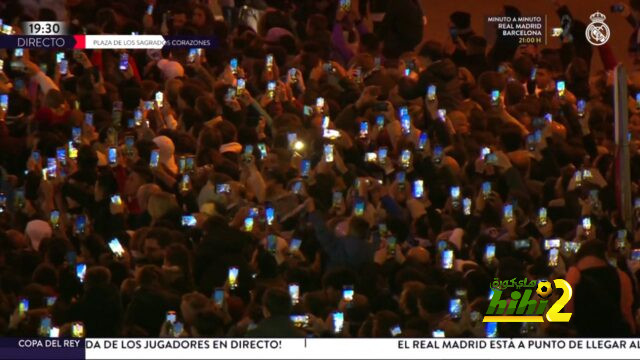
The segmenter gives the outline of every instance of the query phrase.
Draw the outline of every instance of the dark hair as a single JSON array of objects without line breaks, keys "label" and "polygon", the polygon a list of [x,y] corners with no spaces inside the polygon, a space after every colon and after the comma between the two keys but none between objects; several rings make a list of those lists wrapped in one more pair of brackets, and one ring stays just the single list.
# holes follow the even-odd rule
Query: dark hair
[{"label": "dark hair", "polygon": [[205,90],[199,86],[195,85],[192,83],[186,83],[180,88],[179,93],[180,98],[184,100],[189,107],[194,108],[196,104],[196,100]]},{"label": "dark hair", "polygon": [[154,265],[145,265],[139,269],[136,275],[136,280],[139,286],[151,286],[158,283],[162,277],[160,269]]},{"label": "dark hair", "polygon": [[448,303],[449,297],[445,289],[442,286],[428,285],[422,292],[420,299],[420,304],[423,310],[424,310],[430,314],[435,314],[439,313],[446,312],[448,308]]},{"label": "dark hair", "polygon": [[93,169],[97,166],[98,160],[97,154],[91,147],[87,145],[82,145],[78,150],[78,155],[77,160],[78,168],[82,170],[88,170]]},{"label": "dark hair", "polygon": [[292,309],[291,299],[287,291],[277,288],[268,288],[262,298],[262,303],[264,307],[268,310],[271,316],[287,316],[291,313]]},{"label": "dark hair", "polygon": [[131,172],[135,172],[137,175],[143,179],[144,183],[149,183],[153,182],[154,178],[154,176],[149,167],[144,165],[145,164],[135,163],[131,168]]},{"label": "dark hair", "polygon": [[235,126],[230,121],[224,120],[216,124],[216,128],[220,133],[222,137],[222,143],[229,143],[235,141],[237,138],[237,130]]},{"label": "dark hair", "polygon": [[364,52],[373,54],[377,53],[378,50],[380,46],[380,40],[376,34],[372,33],[369,33],[361,35],[360,40],[360,44]]},{"label": "dark hair", "polygon": [[588,256],[593,256],[598,258],[602,260],[606,260],[606,245],[604,242],[597,240],[588,240],[590,241],[583,242],[580,247],[575,257],[576,261],[578,261]]},{"label": "dark hair", "polygon": [[552,71],[553,69],[552,65],[547,61],[543,60],[542,60],[538,62],[537,66],[536,66],[538,70],[543,69],[548,71]]},{"label": "dark hair", "polygon": [[193,325],[197,331],[199,336],[206,337],[219,337],[224,335],[224,326],[223,317],[215,311],[211,310],[204,310],[198,314]]},{"label": "dark hair", "polygon": [[258,269],[258,276],[262,279],[271,279],[275,278],[278,274],[278,265],[274,256],[263,248],[262,246],[257,249],[258,252],[256,261]]},{"label": "dark hair", "polygon": [[101,266],[94,266],[89,268],[88,268],[86,273],[85,284],[87,288],[94,287],[105,286],[111,283],[111,273],[109,269],[105,267]]},{"label": "dark hair", "polygon": [[289,55],[294,55],[298,53],[298,46],[296,40],[293,36],[286,34],[279,37],[278,42],[281,47],[287,51],[285,52]]},{"label": "dark hair", "polygon": [[153,141],[141,139],[137,141],[134,145],[136,149],[138,155],[141,160],[141,162],[145,164],[149,164],[151,153],[153,149],[157,149],[157,145]]},{"label": "dark hair", "polygon": [[440,42],[434,41],[428,41],[420,48],[419,55],[430,59],[433,61],[441,60],[444,56],[444,50],[443,46]]},{"label": "dark hair", "polygon": [[103,169],[99,171],[97,180],[97,184],[103,191],[106,198],[114,194],[118,193],[118,183],[116,178],[113,172],[109,169]]},{"label": "dark hair", "polygon": [[344,285],[354,285],[357,281],[357,277],[355,273],[345,268],[338,268],[331,270],[327,271],[323,277],[322,282],[323,288],[332,288],[339,291],[342,291]]},{"label": "dark hair", "polygon": [[349,231],[350,235],[354,236],[360,239],[367,239],[369,234],[369,224],[364,218],[360,217],[353,217],[349,222]]},{"label": "dark hair", "polygon": [[500,141],[504,148],[505,152],[512,152],[521,149],[523,145],[523,139],[519,131],[513,128],[508,128],[500,134]]},{"label": "dark hair", "polygon": [[165,250],[165,258],[168,263],[172,265],[177,266],[182,270],[185,275],[189,276],[191,272],[191,263],[189,250],[187,249],[185,245],[178,243],[174,243],[167,246]]},{"label": "dark hair", "polygon": [[159,227],[154,227],[147,232],[145,239],[149,239],[151,238],[156,240],[161,248],[165,248],[174,241],[172,240],[171,231],[165,228]]},{"label": "dark hair", "polygon": [[42,263],[34,270],[32,278],[33,282],[37,283],[44,286],[48,286],[52,288],[56,287],[58,282],[56,269],[50,264]]},{"label": "dark hair", "polygon": [[206,94],[200,96],[196,98],[195,104],[195,108],[204,119],[205,121],[213,119],[217,115],[216,110],[217,102],[215,98],[212,94]]}]

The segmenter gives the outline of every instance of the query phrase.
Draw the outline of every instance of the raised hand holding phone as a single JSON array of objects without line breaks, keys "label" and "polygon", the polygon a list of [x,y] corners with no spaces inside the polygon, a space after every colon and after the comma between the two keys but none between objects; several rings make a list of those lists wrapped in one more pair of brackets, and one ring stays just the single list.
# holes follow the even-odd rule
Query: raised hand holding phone
[{"label": "raised hand holding phone", "polygon": [[356,108],[362,109],[375,102],[380,93],[380,88],[377,86],[368,86],[364,88],[360,97],[356,102]]},{"label": "raised hand holding phone", "polygon": [[[114,195],[111,200],[109,206],[111,215],[115,215],[124,213],[125,206],[121,199],[119,195]],[[116,197],[121,200],[118,201],[117,202],[115,198]]]}]

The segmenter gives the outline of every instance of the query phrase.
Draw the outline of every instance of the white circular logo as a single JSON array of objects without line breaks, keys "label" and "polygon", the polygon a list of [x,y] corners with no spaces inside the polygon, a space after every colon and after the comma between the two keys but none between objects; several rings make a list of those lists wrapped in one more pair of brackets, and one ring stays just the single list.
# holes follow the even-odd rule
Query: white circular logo
[{"label": "white circular logo", "polygon": [[606,18],[606,16],[598,11],[590,16],[591,22],[587,27],[585,33],[586,38],[589,43],[595,46],[600,46],[605,44],[608,40],[610,36],[610,30],[608,26],[604,21]]}]

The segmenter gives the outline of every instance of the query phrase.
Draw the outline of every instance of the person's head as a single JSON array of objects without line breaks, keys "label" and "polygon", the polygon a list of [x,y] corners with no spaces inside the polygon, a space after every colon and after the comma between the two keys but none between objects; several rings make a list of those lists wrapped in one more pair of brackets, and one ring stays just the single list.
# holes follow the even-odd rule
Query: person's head
[{"label": "person's head", "polygon": [[392,331],[395,327],[400,325],[400,319],[397,314],[392,311],[387,310],[383,310],[376,313],[373,319],[372,330],[372,337],[388,337],[392,335]]},{"label": "person's head", "polygon": [[61,91],[54,89],[50,89],[47,93],[44,100],[46,107],[50,109],[55,115],[61,115],[68,110],[68,106],[63,95]]},{"label": "person's head", "polygon": [[545,89],[549,87],[549,86],[553,80],[553,72],[552,65],[545,61],[540,61],[537,66],[536,74],[535,79],[536,86],[541,89]]},{"label": "person's head", "polygon": [[203,309],[196,318],[194,322],[191,323],[191,335],[195,337],[224,337],[224,322],[223,317],[224,315],[210,309]]},{"label": "person's head", "polygon": [[449,18],[450,22],[450,28],[454,28],[459,31],[464,31],[469,29],[471,25],[471,15],[467,12],[461,11],[458,11],[451,13]]},{"label": "person's head", "polygon": [[221,136],[222,143],[224,144],[233,142],[237,140],[237,130],[235,126],[230,121],[224,120],[223,121],[216,123],[215,127],[219,132]]},{"label": "person's head", "polygon": [[306,32],[307,36],[312,37],[316,36],[328,30],[328,22],[327,18],[323,15],[319,14],[313,14],[308,18],[306,26]]},{"label": "person's head", "polygon": [[353,286],[357,281],[357,277],[355,273],[350,270],[343,268],[336,269],[330,270],[324,274],[322,281],[323,288],[329,302],[335,304],[342,298],[343,290],[344,286]]},{"label": "person's head", "polygon": [[147,166],[141,165],[134,165],[131,170],[126,180],[124,188],[124,196],[136,197],[139,189],[145,185],[153,182],[153,174]]},{"label": "person's head", "polygon": [[162,135],[154,138],[153,141],[158,148],[159,158],[159,163],[163,165],[174,174],[178,173],[178,168],[176,164],[174,154],[175,150],[175,146],[172,140],[166,136]]},{"label": "person's head", "polygon": [[181,313],[183,318],[186,325],[190,325],[194,324],[201,313],[211,307],[211,302],[207,297],[202,294],[198,292],[191,292],[193,293],[188,293],[182,296],[180,307]]},{"label": "person's head", "polygon": [[174,195],[169,193],[163,192],[159,192],[150,194],[147,204],[147,210],[151,216],[153,221],[157,221],[177,208],[179,208],[177,201]]},{"label": "person's head", "polygon": [[358,51],[360,53],[364,53],[369,54],[373,56],[378,56],[382,49],[382,43],[378,37],[375,33],[367,33],[369,34],[364,34],[360,36],[360,41]]},{"label": "person's head", "polygon": [[359,294],[354,294],[353,299],[348,305],[344,302],[340,305],[339,310],[344,311],[345,321],[348,321],[351,328],[352,333],[362,325],[370,317],[372,305],[367,297],[363,295]]},{"label": "person's head", "polygon": [[277,190],[281,190],[285,188],[287,184],[287,179],[284,173],[279,169],[275,168],[265,173],[265,181],[268,189]]},{"label": "person's head", "polygon": [[353,237],[358,239],[367,240],[369,235],[369,224],[364,218],[360,217],[352,217],[349,222],[349,235]]},{"label": "person's head", "polygon": [[422,282],[414,281],[408,281],[403,284],[403,289],[399,301],[402,312],[406,315],[415,316],[419,315],[419,310],[418,305],[422,291],[424,292],[425,286]]},{"label": "person's head", "polygon": [[154,265],[145,265],[136,269],[135,280],[138,285],[143,288],[154,288],[158,286],[161,282],[162,274],[160,268]]},{"label": "person's head", "polygon": [[530,56],[523,55],[516,58],[513,62],[513,68],[517,77],[520,82],[525,82],[530,79],[531,73],[535,66],[534,62]]},{"label": "person's head", "polygon": [[214,19],[210,9],[206,5],[202,4],[196,4],[193,10],[191,18],[191,23],[197,28],[201,29],[205,27],[205,26],[209,26],[213,25]]},{"label": "person's head", "polygon": [[84,282],[85,284],[85,288],[88,289],[108,286],[111,282],[111,273],[109,269],[103,266],[93,266],[88,268],[86,274]]},{"label": "person's head", "polygon": [[444,50],[443,46],[440,42],[434,41],[426,41],[419,50],[418,54],[422,61],[427,66],[433,62],[441,60],[444,56]]},{"label": "person's head", "polygon": [[165,251],[166,247],[172,242],[171,238],[171,234],[169,230],[162,228],[151,228],[145,236],[143,243],[143,252],[147,260],[155,264],[160,264],[164,261]]},{"label": "person's head", "polygon": [[522,148],[523,142],[522,136],[517,128],[513,128],[507,127],[500,135],[500,141],[502,148],[505,152],[512,152],[518,150]]},{"label": "person's head", "polygon": [[26,240],[28,240],[33,250],[38,251],[43,240],[48,239],[52,236],[52,230],[50,225],[48,222],[41,220],[33,220],[26,224],[25,233]]},{"label": "person's head", "polygon": [[61,237],[55,236],[45,242],[46,248],[44,249],[45,255],[45,261],[50,264],[56,267],[63,265],[67,253],[69,249],[67,241]]},{"label": "person's head", "polygon": [[176,31],[182,29],[186,24],[188,20],[187,14],[185,9],[181,7],[177,7],[172,10],[171,17],[173,30]]},{"label": "person's head", "polygon": [[427,265],[431,260],[431,256],[428,250],[421,246],[417,246],[410,248],[406,255],[407,260],[412,261],[419,264]]},{"label": "person's head", "polygon": [[265,291],[262,299],[263,313],[264,317],[266,318],[282,316],[287,316],[291,314],[292,308],[291,300],[290,296],[287,291],[277,288],[270,288]]},{"label": "person's head", "polygon": [[306,292],[302,297],[301,303],[304,313],[312,314],[317,317],[324,318],[328,315],[330,308],[328,304],[326,294],[321,291],[313,291],[311,292]]},{"label": "person's head", "polygon": [[602,241],[596,240],[588,240],[590,241],[583,242],[580,247],[576,254],[575,258],[577,262],[587,257],[595,257],[601,260],[606,260],[606,243]]},{"label": "person's head", "polygon": [[97,201],[101,201],[105,199],[109,199],[111,195],[117,194],[118,190],[118,185],[117,180],[113,172],[108,169],[104,169],[99,172],[97,180],[95,185],[94,192],[94,199]]},{"label": "person's head", "polygon": [[204,92],[204,89],[197,85],[192,83],[185,83],[180,89],[178,93],[178,109],[183,112],[186,107],[191,109],[195,108],[197,98]]},{"label": "person's head", "polygon": [[185,275],[188,276],[190,272],[191,263],[190,258],[190,254],[186,246],[180,243],[175,243],[168,246],[165,251],[164,266],[169,267],[176,267],[180,268]]},{"label": "person's head", "polygon": [[57,282],[58,282],[56,269],[50,264],[42,263],[33,271],[32,281],[41,285],[49,287],[53,289],[57,287]]},{"label": "person's head", "polygon": [[95,151],[90,147],[86,145],[79,147],[77,161],[78,169],[82,171],[95,171],[98,162],[98,158]]},{"label": "person's head", "polygon": [[448,303],[449,297],[445,289],[442,287],[434,285],[429,285],[423,289],[418,306],[421,318],[430,318],[444,314],[448,311]]},{"label": "person's head", "polygon": [[455,110],[447,113],[452,122],[457,134],[465,135],[469,133],[470,127],[467,117],[463,112]]},{"label": "person's head", "polygon": [[158,193],[162,192],[161,188],[155,183],[148,183],[150,184],[145,184],[139,187],[136,192],[136,200],[137,198],[139,208],[143,211],[147,211],[148,207],[148,201],[152,194]]},{"label": "person's head", "polygon": [[218,105],[215,97],[211,94],[203,94],[197,98],[195,102],[195,108],[198,112],[204,119],[206,121],[212,120],[217,114],[217,109]]}]

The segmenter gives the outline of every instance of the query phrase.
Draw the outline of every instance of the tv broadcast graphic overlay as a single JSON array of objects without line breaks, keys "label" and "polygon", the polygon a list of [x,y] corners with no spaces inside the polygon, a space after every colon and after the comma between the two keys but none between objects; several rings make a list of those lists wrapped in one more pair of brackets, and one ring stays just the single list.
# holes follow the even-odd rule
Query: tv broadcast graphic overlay
[{"label": "tv broadcast graphic overlay", "polygon": [[133,353],[137,359],[178,359],[182,358],[197,359],[261,358],[268,359],[326,359],[335,358],[345,351],[343,347],[348,343],[351,359],[377,359],[400,358],[404,359],[449,358],[453,355],[463,359],[483,358],[508,359],[516,356],[526,359],[540,359],[538,352],[552,352],[559,358],[576,358],[576,352],[581,358],[598,359],[606,358],[635,359],[640,348],[640,339],[580,339],[552,338],[464,339],[460,338],[442,339],[407,338],[403,339],[244,339],[183,338],[179,339],[128,338],[112,339],[20,339],[2,338],[0,342],[3,351],[0,355],[0,359],[108,359],[131,358]]},{"label": "tv broadcast graphic overlay", "polygon": [[[547,39],[546,16],[487,16],[486,23],[496,26],[499,36],[504,39],[515,39],[518,44],[547,44]],[[558,33],[554,30],[553,36]]]},{"label": "tv broadcast graphic overlay", "polygon": [[[544,280],[537,282],[534,280],[528,283],[526,278],[517,282],[515,278],[509,281],[507,280],[501,282],[497,279],[490,285],[493,292],[487,312],[482,322],[544,322],[542,314],[546,312],[545,317],[549,322],[568,322],[571,317],[571,313],[560,313],[564,306],[568,303],[572,296],[572,289],[569,283],[562,279],[555,279],[552,286],[551,282]],[[549,300],[550,296],[553,294],[554,288],[562,291],[562,296],[553,303],[548,310]],[[503,292],[509,288],[517,288],[511,292],[510,299],[507,307],[507,300],[501,298]],[[521,294],[520,288],[525,288]],[[534,293],[540,299],[535,299]]]},{"label": "tv broadcast graphic overlay", "polygon": [[640,96],[640,0],[574,0],[509,4],[492,0],[431,3],[423,0],[229,1],[224,0],[99,2],[53,0],[0,4],[0,359],[297,359],[554,358],[573,359],[640,358]]},{"label": "tv broadcast graphic overlay", "polygon": [[57,338],[10,338],[0,337],[0,359],[67,359],[71,360],[76,359],[86,359],[85,339]]}]

